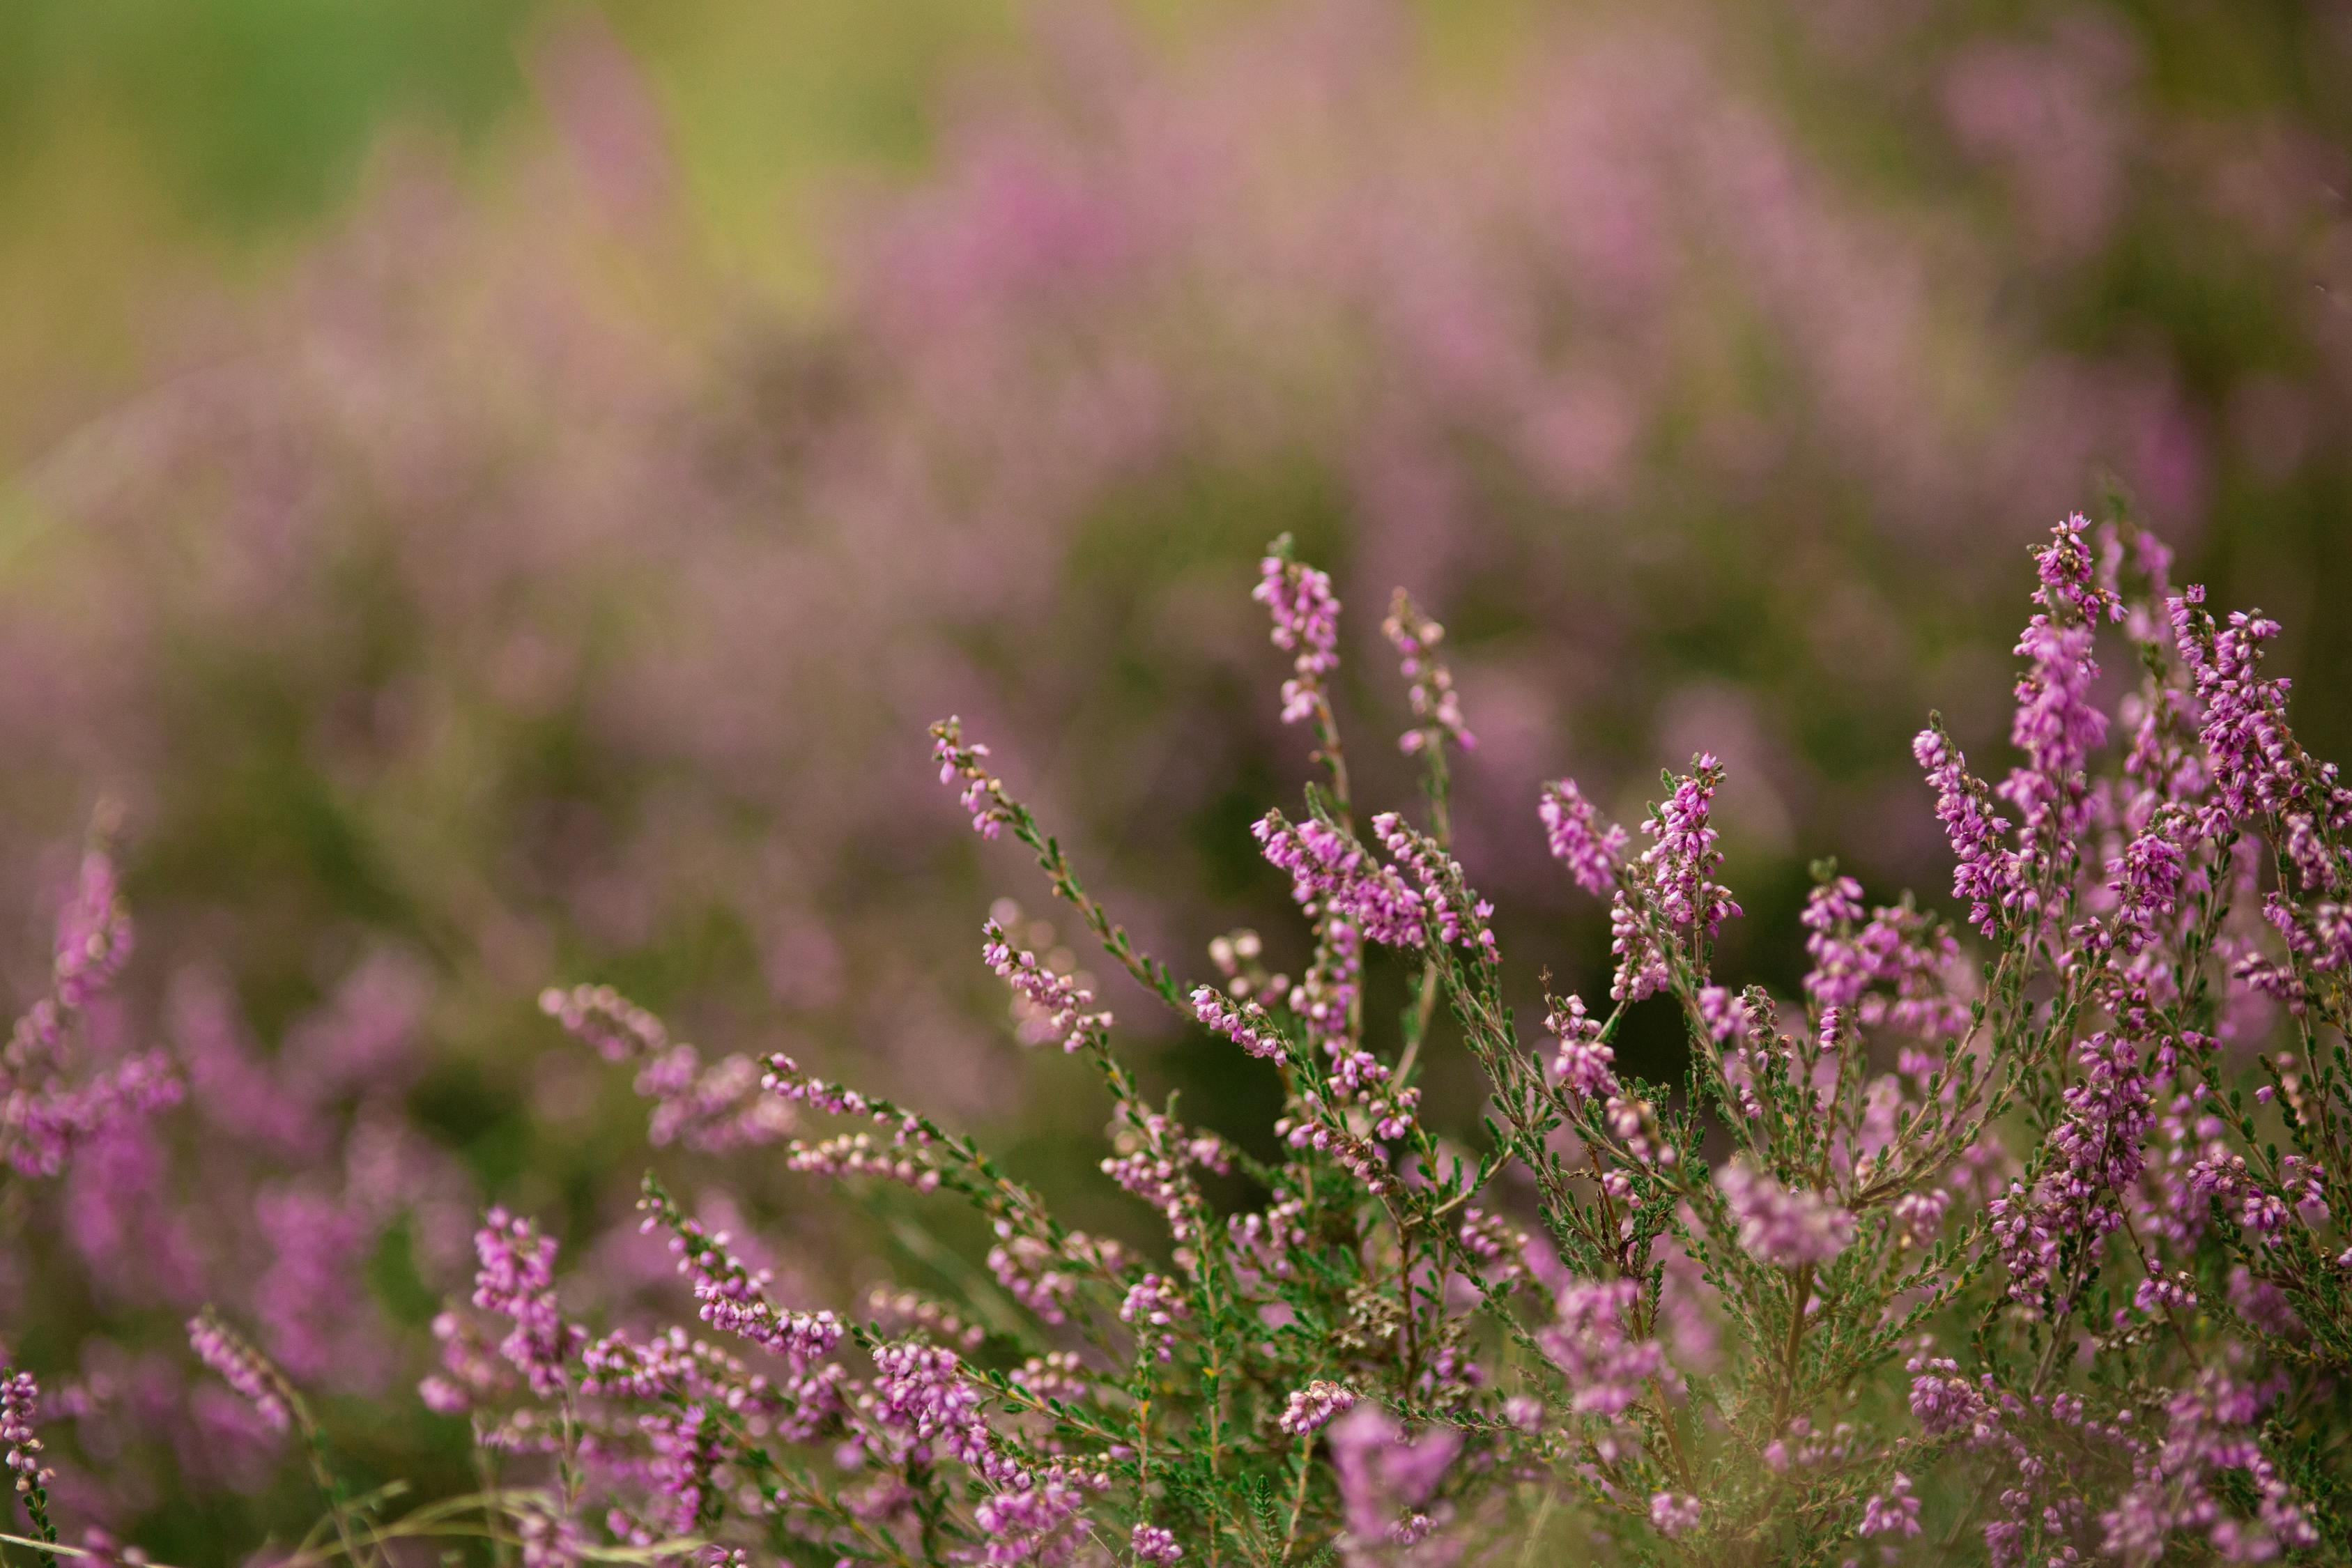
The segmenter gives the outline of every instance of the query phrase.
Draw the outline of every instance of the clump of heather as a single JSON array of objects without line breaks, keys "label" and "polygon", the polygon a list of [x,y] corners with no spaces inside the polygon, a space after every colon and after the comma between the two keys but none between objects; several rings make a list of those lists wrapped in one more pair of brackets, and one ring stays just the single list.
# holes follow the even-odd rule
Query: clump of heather
[{"label": "clump of heather", "polygon": [[[1823,866],[1801,918],[1810,969],[1788,996],[1718,970],[1717,942],[1740,910],[1712,818],[1727,771],[1698,756],[1630,834],[1565,780],[1538,807],[1566,873],[1610,908],[1613,980],[1606,1005],[1555,994],[1530,1032],[1507,997],[1517,965],[1452,841],[1447,753],[1470,742],[1434,626],[1400,595],[1391,619],[1425,795],[1411,812],[1355,798],[1338,705],[1332,586],[1278,542],[1258,590],[1291,665],[1282,711],[1312,731],[1315,775],[1292,816],[1268,811],[1256,839],[1298,906],[1300,979],[1272,974],[1257,932],[1218,937],[1199,982],[1141,950],[957,720],[933,727],[934,761],[977,831],[1022,844],[1111,962],[1209,1048],[1261,1061],[1282,1097],[1263,1158],[1146,1090],[1089,983],[988,920],[976,947],[1033,1030],[1091,1068],[1112,1132],[1102,1173],[1154,1217],[1159,1243],[1133,1247],[1071,1227],[1005,1163],[919,1108],[809,1072],[786,1054],[703,1066],[652,1016],[604,988],[550,992],[544,1009],[610,1061],[634,1063],[658,1134],[866,1191],[892,1184],[968,1206],[988,1239],[952,1301],[882,1289],[858,1310],[797,1297],[751,1238],[705,1224],[647,1174],[641,1223],[667,1247],[697,1322],[606,1325],[567,1299],[560,1247],[529,1216],[489,1212],[470,1299],[442,1315],[427,1405],[470,1419],[488,1486],[402,1521],[350,1500],[283,1369],[210,1314],[191,1325],[195,1351],[270,1424],[302,1429],[331,1508],[333,1554],[370,1555],[405,1531],[482,1531],[542,1565],[587,1561],[1428,1565],[1574,1552],[1606,1561],[1695,1563],[2343,1561],[2352,1551],[2345,1374],[2352,1366],[2347,1009],[2352,1009],[2352,790],[2297,743],[2262,654],[2276,626],[2173,588],[2157,540],[2074,517],[2040,549],[2007,776],[1989,782],[1932,720],[1916,742],[1924,795],[1949,835],[1958,923]],[[1488,1094],[1475,1133],[1432,1126],[1417,1080],[1442,1054],[1475,1064]],[[1678,1015],[1690,1058],[1678,1082],[1648,1079],[1619,1048],[1637,1006]],[[1366,1005],[1378,965],[1403,985],[1392,1019]],[[2138,672],[2105,706],[2102,658]],[[33,1407],[10,1388],[10,1441]]]}]

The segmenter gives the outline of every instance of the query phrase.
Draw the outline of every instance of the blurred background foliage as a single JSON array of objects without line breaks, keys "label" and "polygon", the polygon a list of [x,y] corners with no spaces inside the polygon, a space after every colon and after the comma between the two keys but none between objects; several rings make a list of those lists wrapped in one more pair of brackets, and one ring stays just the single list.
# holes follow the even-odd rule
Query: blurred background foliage
[{"label": "blurred background foliage", "polygon": [[[1878,895],[1945,888],[1944,853],[1906,743],[1930,706],[1998,773],[2029,543],[2066,510],[2128,508],[2181,548],[2181,574],[2281,617],[2305,739],[2352,753],[2352,226],[2345,209],[2352,5],[2279,3],[1451,5],[541,4],[535,0],[19,0],[0,9],[0,858],[1,974],[30,996],[70,851],[99,797],[119,801],[142,951],[93,1046],[171,1045],[194,1084],[164,1158],[122,1146],[12,1213],[0,1337],[68,1391],[68,1506],[195,1565],[308,1520],[298,1476],[223,1396],[188,1375],[178,1320],[216,1299],[317,1388],[361,1468],[459,1486],[463,1436],[406,1398],[483,1201],[530,1208],[565,1232],[583,1304],[625,1317],[673,1286],[629,1225],[644,1121],[625,1081],[561,1043],[532,1005],[548,983],[610,980],[714,1052],[783,1049],[988,1131],[1087,1228],[1150,1237],[1093,1173],[1103,1110],[1071,1064],[1026,1056],[975,950],[992,899],[1053,913],[1012,850],[975,845],[925,763],[923,721],[960,710],[1152,949],[1195,975],[1209,937],[1246,921],[1290,964],[1301,947],[1246,826],[1304,776],[1304,742],[1275,722],[1280,664],[1247,597],[1259,546],[1283,530],[1334,570],[1349,608],[1348,715],[1370,793],[1404,802],[1402,697],[1376,624],[1399,582],[1444,619],[1478,749],[1462,773],[1463,851],[1524,974],[1604,988],[1605,921],[1544,861],[1534,792],[1565,770],[1630,820],[1660,766],[1722,753],[1738,973],[1790,987],[1811,858],[1832,852]],[[979,1240],[926,1205],[877,1199],[854,1221],[768,1160],[658,1152],[674,1186],[764,1237],[792,1289],[842,1301],[885,1273],[934,1282]],[[1274,1086],[1104,983],[1149,1066],[1220,1131],[1264,1146]],[[1466,1128],[1477,1109],[1440,1051],[1432,1103]],[[1679,1049],[1661,1018],[1638,1048],[1663,1073]]]}]

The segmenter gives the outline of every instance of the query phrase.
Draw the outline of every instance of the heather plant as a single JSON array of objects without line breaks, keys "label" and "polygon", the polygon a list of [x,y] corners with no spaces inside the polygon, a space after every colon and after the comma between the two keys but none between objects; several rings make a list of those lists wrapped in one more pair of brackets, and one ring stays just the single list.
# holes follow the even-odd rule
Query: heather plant
[{"label": "heather plant", "polygon": [[[1704,803],[1740,914],[1720,921],[1712,985],[1811,1000],[1807,969],[1864,966],[1866,1043],[1933,1053],[1983,981],[1949,969],[1996,955],[1939,901],[1881,903],[1948,851],[1895,742],[1936,697],[1969,754],[2000,736],[1995,686],[1975,678],[1990,568],[2104,462],[2188,543],[2223,596],[2287,609],[2273,665],[2327,668],[2330,623],[2263,579],[2282,557],[2324,604],[2344,424],[2343,257],[2328,104],[2204,99],[2162,17],[2087,8],[2064,19],[1892,13],[1832,39],[1793,7],[1761,62],[1743,23],[1695,8],[1580,21],[1531,42],[1475,103],[1388,6],[1294,6],[1163,55],[1066,16],[1039,71],[977,83],[941,121],[935,158],[825,229],[844,281],[817,320],[786,320],[697,247],[644,94],[555,106],[573,158],[524,163],[478,184],[399,170],[357,222],[305,258],[252,321],[218,325],[9,492],[0,921],[56,880],[27,872],[101,778],[128,805],[138,968],[93,1022],[83,1063],[169,1049],[184,1106],[81,1140],[57,1175],[18,1183],[0,1296],[9,1351],[38,1372],[59,1514],[183,1558],[311,1506],[301,1443],[188,1355],[183,1324],[205,1305],[299,1389],[355,1495],[394,1473],[437,1494],[464,1473],[464,1422],[385,1402],[426,1368],[433,1296],[463,1275],[489,1195],[565,1241],[564,1304],[640,1340],[673,1304],[613,1220],[635,1194],[633,1082],[678,1210],[731,1243],[780,1301],[869,1309],[871,1272],[950,1294],[954,1269],[902,1256],[899,1197],[983,1265],[991,1247],[1074,1302],[1087,1287],[1017,1228],[975,1247],[894,1131],[761,1089],[778,1045],[810,1070],[978,1132],[1045,1208],[1181,1283],[1154,1208],[1124,1224],[1071,1152],[1092,1138],[1093,1103],[1069,1088],[1093,1049],[1022,1059],[974,1024],[973,996],[1051,1037],[1059,1008],[1011,983],[1030,971],[1101,993],[1125,1070],[1223,1152],[1189,1166],[1122,1132],[1126,1178],[1309,1235],[1266,1179],[1293,1156],[1370,1161],[1279,1100],[1293,1070],[1230,1047],[1203,1048],[1190,973],[1283,1024],[1361,1009],[1346,1060],[1321,1059],[1349,1124],[1411,1185],[1424,1117],[1475,1173],[1485,1074],[1442,977],[1422,982],[1421,952],[1362,909],[1322,958],[1276,918],[1289,879],[1234,828],[1272,796],[1289,710],[1374,712],[1388,672],[1362,608],[1410,581],[1455,624],[1433,658],[1417,609],[1393,605],[1412,746],[1347,753],[1351,799],[1402,806],[1423,767],[1446,768],[1443,804],[1405,814],[1503,913],[1486,928],[1510,962],[1496,994],[1564,1041],[1563,1080],[1673,1116],[1689,1103],[1672,974],[1604,1001],[1594,931],[1648,951],[1616,880],[1635,826],[1633,763],[1706,746],[1729,781]],[[898,761],[908,731],[946,707],[1024,764],[1024,797],[1149,952],[1192,955],[1175,1010],[1083,972],[1038,921],[998,910],[1006,983],[946,962],[977,915],[954,818]],[[1276,528],[1297,527],[1356,610],[1286,699],[1244,702],[1255,677],[1229,563]],[[1986,1204],[2023,1258],[2048,1254],[2074,1321],[2098,1293],[2068,1283],[2065,1237],[2113,1219],[2098,1203],[2044,1201],[2072,1168],[2013,1165],[1980,1142],[1940,1200],[1967,1224]],[[1702,1102],[1698,1150],[1759,1247],[1873,1242]],[[1754,1336],[1671,1234],[1653,1241],[1668,1363],[1686,1379]],[[518,1022],[551,973],[599,978],[662,1015],[661,1033],[605,1041],[619,1069]],[[1360,852],[1419,889],[1411,840],[1392,849],[1370,815],[1286,801],[1269,843],[1297,859]],[[1950,808],[1992,843],[1991,815],[2052,842],[2109,831],[2074,805],[1959,791]],[[1991,1510],[2027,1459],[1990,1439],[1881,1502],[1955,1520],[1950,1478],[1975,1463]],[[1546,1234],[1530,1166],[1513,1159],[1480,1189],[1483,1246]],[[2225,986],[2215,1025],[2225,1079],[2288,1016],[2263,991]],[[1202,1315],[1149,1294],[1110,1334],[1152,1333],[1190,1376]],[[980,1364],[1030,1352],[971,1300],[943,1342]],[[1866,889],[1813,908],[1797,850],[1832,848]],[[1970,1315],[1990,1273],[1924,1325],[1980,1372]],[[2074,694],[2112,711],[2131,643],[2108,623],[2103,673]],[[2298,726],[2340,736],[2331,680],[2298,692]],[[2172,1136],[2110,1044],[2101,1082]],[[1431,999],[1417,1051],[1390,1028],[1410,982]],[[850,1205],[803,1201],[811,1173],[882,1194]],[[2223,1273],[2195,1311],[2268,1300]],[[2011,1150],[2036,1147],[2016,1098],[1991,1129]],[[2289,52],[2293,76],[2341,70],[2321,41]],[[1664,1506],[1685,1542],[1711,1539],[1676,1489]],[[1550,1545],[1587,1530],[1563,1501],[1541,1526]]]},{"label": "heather plant", "polygon": [[[1801,917],[1810,967],[1791,996],[1717,972],[1715,944],[1739,910],[1711,821],[1726,770],[1699,755],[1629,835],[1563,779],[1538,810],[1564,873],[1609,908],[1612,969],[1606,1003],[1549,994],[1540,1034],[1521,1033],[1491,910],[1450,847],[1449,759],[1475,743],[1443,658],[1444,632],[1401,593],[1383,628],[1400,657],[1424,795],[1411,816],[1358,800],[1332,690],[1339,605],[1328,577],[1276,542],[1256,590],[1290,665],[1281,711],[1311,736],[1316,773],[1294,815],[1268,810],[1254,835],[1298,907],[1306,962],[1288,976],[1254,931],[1209,944],[1215,982],[1190,983],[1137,945],[956,719],[933,726],[934,758],[978,835],[1023,846],[1109,960],[1213,1047],[1262,1060],[1282,1094],[1270,1141],[1219,1133],[1143,1088],[1091,985],[1040,960],[992,915],[979,956],[1016,997],[1025,1035],[1091,1064],[1109,1117],[1104,1175],[1156,1215],[1160,1241],[1138,1248],[1070,1227],[1001,1160],[927,1113],[769,1056],[710,1062],[608,987],[549,991],[543,1010],[606,1060],[634,1066],[657,1138],[769,1160],[852,1190],[898,1185],[974,1211],[989,1238],[950,1300],[884,1288],[859,1310],[782,1299],[755,1240],[706,1226],[648,1173],[640,1209],[688,1285],[700,1327],[601,1327],[563,1300],[555,1241],[530,1219],[494,1209],[478,1234],[475,1290],[435,1324],[444,1359],[423,1398],[473,1419],[485,1489],[401,1519],[328,1487],[333,1524],[295,1557],[369,1556],[404,1535],[478,1532],[540,1564],[578,1561],[1441,1564],[1578,1549],[1613,1562],[2347,1560],[2343,1372],[2352,1358],[2352,1239],[2344,1233],[2351,791],[2294,739],[2260,615],[2216,616],[2150,534],[2074,517],[2039,547],[2005,777],[1979,775],[1933,718],[1914,748],[1953,857],[1954,920],[1905,897],[1881,903],[1827,862]],[[285,1375],[216,1319],[202,1318],[195,1349],[270,1421],[305,1420]],[[1433,1126],[1419,1080],[1441,1052],[1475,1059],[1488,1090],[1475,1130]],[[1679,1082],[1644,1078],[1617,1056],[1627,1018],[1671,1008],[1689,1048]],[[1370,1003],[1391,964],[1403,1005],[1386,1022]],[[2137,678],[2107,687],[2098,658],[2121,645]]]}]

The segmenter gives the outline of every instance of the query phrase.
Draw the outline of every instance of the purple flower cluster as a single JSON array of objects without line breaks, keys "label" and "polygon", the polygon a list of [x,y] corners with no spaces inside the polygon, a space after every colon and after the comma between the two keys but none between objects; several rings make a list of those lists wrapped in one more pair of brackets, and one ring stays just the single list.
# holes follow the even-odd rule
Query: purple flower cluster
[{"label": "purple flower cluster", "polygon": [[1829,1263],[1853,1243],[1855,1217],[1815,1191],[1785,1187],[1769,1176],[1736,1161],[1718,1169],[1714,1175],[1735,1223],[1739,1245],[1757,1260],[1783,1268]]},{"label": "purple flower cluster", "polygon": [[2084,1042],[2077,1056],[2084,1076],[2063,1092],[2065,1114],[2050,1136],[2053,1162],[2030,1192],[2020,1183],[1989,1206],[1991,1232],[2011,1274],[2010,1293],[2019,1301],[2037,1301],[2049,1295],[2054,1310],[2064,1313],[2074,1296],[2061,1265],[2064,1254],[2095,1245],[2124,1222],[2124,1199],[2144,1166],[2146,1136],[2154,1121],[2148,1080],[2137,1045],[2101,1033]]},{"label": "purple flower cluster", "polygon": [[1118,1310],[1118,1319],[1134,1330],[1139,1353],[1149,1354],[1164,1363],[1172,1361],[1177,1336],[1169,1331],[1179,1320],[1190,1316],[1190,1309],[1173,1283],[1158,1274],[1148,1274],[1129,1288]]},{"label": "purple flower cluster", "polygon": [[1622,826],[1604,822],[1573,780],[1564,779],[1544,786],[1538,809],[1551,854],[1565,866],[1579,887],[1597,898],[1608,895],[1612,889],[1629,840]]},{"label": "purple flower cluster", "polygon": [[1571,1408],[1580,1412],[1616,1417],[1643,1397],[1643,1385],[1667,1370],[1663,1352],[1656,1341],[1634,1337],[1633,1327],[1639,1290],[1633,1281],[1570,1279],[1555,1292],[1555,1321],[1537,1332],[1538,1342],[1561,1371],[1569,1391]]},{"label": "purple flower cluster", "polygon": [[1307,914],[1336,916],[1372,941],[1390,946],[1421,946],[1424,941],[1423,895],[1408,886],[1393,868],[1381,864],[1347,837],[1321,821],[1310,820],[1294,826],[1277,811],[1269,811],[1253,828],[1266,859],[1293,877],[1293,899]]},{"label": "purple flower cluster", "polygon": [[1261,564],[1261,578],[1251,596],[1268,609],[1273,620],[1271,637],[1275,647],[1295,654],[1293,674],[1282,687],[1283,721],[1292,724],[1315,714],[1318,707],[1328,707],[1325,681],[1339,666],[1337,641],[1339,605],[1326,573],[1300,563],[1281,551],[1266,555]]},{"label": "purple flower cluster", "polygon": [[1287,1054],[1285,1040],[1264,1008],[1253,1001],[1235,1003],[1214,989],[1204,985],[1195,988],[1191,997],[1198,1022],[1234,1043],[1249,1055],[1269,1060],[1280,1060]]},{"label": "purple flower cluster", "polygon": [[1559,1039],[1559,1047],[1549,1068],[1551,1079],[1581,1100],[1604,1101],[1619,1095],[1620,1085],[1614,1070],[1614,1052],[1602,1039],[1601,1021],[1590,1016],[1581,998],[1571,995],[1546,1017],[1546,1027]]},{"label": "purple flower cluster", "polygon": [[282,1380],[258,1352],[209,1311],[190,1320],[187,1325],[190,1345],[200,1361],[247,1400],[267,1426],[284,1433],[293,1426],[293,1410]]},{"label": "purple flower cluster", "polygon": [[1443,943],[1473,947],[1489,963],[1499,963],[1499,952],[1489,923],[1493,906],[1470,892],[1459,865],[1426,836],[1408,827],[1396,814],[1382,814],[1373,818],[1372,828],[1393,860],[1410,873],[1417,889],[1419,907]]},{"label": "purple flower cluster", "polygon": [[55,1480],[55,1473],[43,1459],[44,1445],[37,1435],[39,1390],[31,1373],[16,1370],[0,1371],[0,1444],[5,1444],[5,1462],[14,1490],[23,1496]]},{"label": "purple flower cluster", "polygon": [[1069,977],[1054,974],[1041,965],[1033,952],[1014,950],[1002,927],[992,919],[984,925],[983,960],[1032,1009],[1045,1037],[1058,1043],[1065,1053],[1075,1053],[1108,1033],[1115,1021],[1108,1012],[1087,1012],[1094,1000],[1092,993]]},{"label": "purple flower cluster", "polygon": [[1354,1405],[1358,1395],[1341,1384],[1319,1379],[1290,1393],[1277,1424],[1282,1431],[1297,1436],[1313,1433]]},{"label": "purple flower cluster", "polygon": [[533,1391],[543,1395],[559,1393],[564,1385],[567,1364],[584,1341],[584,1331],[563,1318],[553,1288],[554,1239],[542,1236],[530,1221],[493,1207],[475,1238],[478,1265],[471,1300],[476,1307],[511,1320],[513,1327],[499,1346],[500,1352],[525,1378]]},{"label": "purple flower cluster", "polygon": [[1445,636],[1443,626],[1422,614],[1403,588],[1395,591],[1390,614],[1382,625],[1383,633],[1401,656],[1401,673],[1409,684],[1409,700],[1416,724],[1400,736],[1400,749],[1409,755],[1431,751],[1448,740],[1462,751],[1475,750],[1475,741],[1465,722],[1450,671],[1434,653]]},{"label": "purple flower cluster", "polygon": [[23,1176],[51,1177],[62,1172],[79,1149],[112,1129],[177,1104],[183,1091],[182,1076],[162,1052],[132,1052],[110,1060],[78,1061],[68,1047],[89,1005],[110,986],[132,950],[132,928],[110,856],[94,847],[81,860],[74,890],[58,914],[49,989],[19,1017],[0,1054],[0,1157]]}]

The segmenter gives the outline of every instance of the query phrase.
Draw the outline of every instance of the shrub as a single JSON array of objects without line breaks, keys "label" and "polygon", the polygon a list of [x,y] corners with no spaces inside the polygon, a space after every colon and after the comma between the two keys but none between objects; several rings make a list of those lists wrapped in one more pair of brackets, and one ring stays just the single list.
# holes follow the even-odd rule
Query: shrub
[{"label": "shrub", "polygon": [[[2352,791],[2295,742],[2262,653],[2277,625],[2173,589],[2152,536],[2071,518],[2040,548],[2006,778],[1988,784],[1933,719],[1914,747],[1954,854],[1955,921],[1906,898],[1880,905],[1826,862],[1802,917],[1811,967],[1791,998],[1717,975],[1712,950],[1735,902],[1709,820],[1724,769],[1700,755],[1630,835],[1562,780],[1538,808],[1567,875],[1610,908],[1613,974],[1606,1004],[1549,996],[1540,1044],[1519,1032],[1490,910],[1450,850],[1448,757],[1474,743],[1442,658],[1444,632],[1400,593],[1385,626],[1408,686],[1425,798],[1411,816],[1357,801],[1330,691],[1339,607],[1327,577],[1276,542],[1256,592],[1292,664],[1282,712],[1312,733],[1317,774],[1295,816],[1270,810],[1255,827],[1265,859],[1288,876],[1312,954],[1297,977],[1271,973],[1253,932],[1211,944],[1220,984],[1188,984],[1133,943],[955,719],[933,727],[935,758],[980,835],[1018,841],[1114,963],[1222,1047],[1263,1059],[1283,1093],[1268,1159],[1147,1096],[1091,990],[987,922],[981,956],[1019,998],[1028,1033],[1094,1065],[1112,1111],[1106,1176],[1159,1215],[1166,1243],[1149,1255],[1067,1226],[994,1156],[918,1110],[813,1074],[782,1054],[709,1064],[608,988],[550,992],[545,1009],[609,1060],[634,1063],[661,1139],[775,1149],[793,1170],[959,1198],[993,1236],[959,1300],[884,1290],[860,1314],[779,1300],[773,1276],[646,1178],[643,1223],[667,1239],[703,1328],[598,1331],[562,1303],[554,1243],[529,1219],[490,1211],[470,1305],[445,1313],[428,1405],[472,1415],[488,1486],[404,1516],[340,1489],[299,1392],[228,1324],[199,1319],[196,1349],[270,1421],[304,1429],[334,1525],[294,1557],[372,1556],[404,1536],[485,1533],[535,1564],[580,1561],[1444,1564],[1582,1543],[1606,1560],[1733,1563],[1886,1561],[2344,1558],[2352,1247],[2344,1234]],[[1488,1092],[1475,1132],[1442,1133],[1423,1113],[1420,1069],[1440,1051],[1475,1059]],[[1689,1042],[1680,1082],[1647,1080],[1616,1055],[1626,1018],[1644,1005],[1673,1009]],[[12,1462],[30,1479],[30,1384],[9,1384]],[[2125,642],[2138,677],[2102,706],[2101,637]],[[1404,977],[1392,1024],[1370,1004],[1376,964]]]}]

